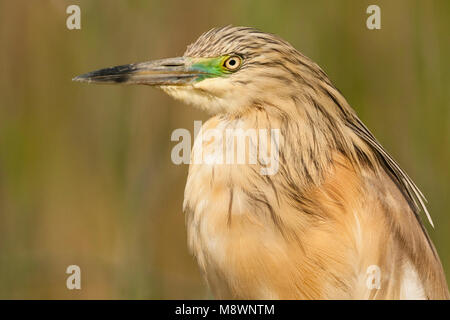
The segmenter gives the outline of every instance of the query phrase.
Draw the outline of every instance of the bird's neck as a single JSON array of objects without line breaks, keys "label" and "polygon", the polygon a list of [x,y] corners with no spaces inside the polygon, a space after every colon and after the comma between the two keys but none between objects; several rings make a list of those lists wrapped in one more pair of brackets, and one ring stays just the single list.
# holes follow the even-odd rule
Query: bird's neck
[{"label": "bird's neck", "polygon": [[[201,151],[208,154],[206,158],[219,160],[212,155],[212,150],[220,149],[226,152],[236,153],[236,141],[230,141],[225,138],[230,135],[238,139],[243,138],[245,142],[255,147],[258,163],[250,165],[258,172],[262,172],[261,167],[262,158],[266,155],[278,162],[275,174],[279,174],[293,177],[297,186],[304,187],[311,185],[319,185],[323,179],[332,169],[333,157],[337,154],[346,157],[356,170],[364,166],[378,168],[377,161],[372,152],[367,146],[346,124],[340,111],[331,106],[335,103],[326,95],[316,95],[314,100],[307,95],[300,95],[282,100],[278,99],[277,104],[266,101],[259,102],[252,106],[242,108],[243,112],[230,114],[218,114],[207,121],[202,128],[202,134],[197,137],[196,146],[204,146]],[[211,133],[211,130],[218,132],[222,138],[212,137],[209,133],[205,139],[205,132]],[[345,111],[352,115],[352,111],[344,99],[341,104],[345,106]],[[244,149],[246,160],[250,158],[251,148]],[[226,159],[227,154],[220,154],[221,158]],[[341,97],[339,93],[335,92],[336,96]],[[234,166],[229,166],[230,171]],[[361,154],[366,155],[362,159]],[[238,171],[245,167],[239,167]]]}]

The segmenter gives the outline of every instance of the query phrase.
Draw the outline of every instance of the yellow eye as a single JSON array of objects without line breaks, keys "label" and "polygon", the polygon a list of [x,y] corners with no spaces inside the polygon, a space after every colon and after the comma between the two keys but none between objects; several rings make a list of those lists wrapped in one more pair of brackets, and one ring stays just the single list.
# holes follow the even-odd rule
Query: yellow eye
[{"label": "yellow eye", "polygon": [[238,56],[231,56],[225,60],[223,64],[225,68],[231,71],[237,70],[241,65],[242,61],[240,57]]}]

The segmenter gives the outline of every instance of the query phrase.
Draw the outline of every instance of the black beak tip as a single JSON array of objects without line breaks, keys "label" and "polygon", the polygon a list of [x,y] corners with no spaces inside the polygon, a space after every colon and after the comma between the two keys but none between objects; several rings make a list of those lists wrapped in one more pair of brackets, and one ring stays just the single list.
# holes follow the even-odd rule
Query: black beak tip
[{"label": "black beak tip", "polygon": [[94,81],[95,79],[95,74],[92,73],[94,72],[91,72],[83,74],[73,77],[75,78],[72,78],[72,81],[76,82],[80,82],[89,83]]},{"label": "black beak tip", "polygon": [[83,75],[79,75],[77,76],[73,78],[72,77],[72,81],[77,82],[86,82],[87,80],[87,78]]},{"label": "black beak tip", "polygon": [[94,71],[79,75],[71,79],[75,82],[94,83],[120,83],[127,82],[130,77],[130,72],[134,71],[131,66],[127,65],[128,66],[121,66],[110,68],[102,69]]}]

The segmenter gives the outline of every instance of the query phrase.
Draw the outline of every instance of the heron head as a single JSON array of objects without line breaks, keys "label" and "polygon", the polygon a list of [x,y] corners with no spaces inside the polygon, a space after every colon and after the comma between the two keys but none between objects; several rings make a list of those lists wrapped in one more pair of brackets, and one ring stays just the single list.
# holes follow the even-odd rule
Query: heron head
[{"label": "heron head", "polygon": [[202,108],[213,114],[242,112],[248,108],[264,105],[275,105],[284,99],[289,100],[292,96],[292,91],[305,86],[308,77],[316,77],[323,73],[317,65],[301,54],[287,42],[272,34],[265,33],[249,27],[228,27],[215,28],[201,35],[193,44],[189,45],[186,51],[182,57],[171,58],[131,64],[97,70],[76,77],[72,80],[93,83],[140,84],[158,87],[170,95],[185,102]]}]

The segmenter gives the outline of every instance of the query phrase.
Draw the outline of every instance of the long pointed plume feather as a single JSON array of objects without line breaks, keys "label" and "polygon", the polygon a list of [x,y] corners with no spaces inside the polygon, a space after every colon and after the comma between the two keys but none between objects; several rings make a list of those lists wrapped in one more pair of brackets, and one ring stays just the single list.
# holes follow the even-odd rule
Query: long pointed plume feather
[{"label": "long pointed plume feather", "polygon": [[[423,210],[426,215],[429,222],[434,229],[434,224],[425,204],[427,200],[421,191],[407,174],[398,164],[388,152],[382,146],[368,129],[360,120],[360,119],[356,117],[357,125],[353,124],[349,124],[356,134],[370,145],[384,161],[386,168],[391,172],[406,194],[409,201],[413,206],[414,212],[418,215]],[[419,204],[416,202],[419,201]]]}]

